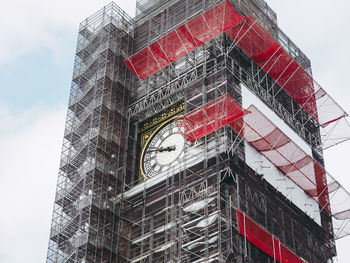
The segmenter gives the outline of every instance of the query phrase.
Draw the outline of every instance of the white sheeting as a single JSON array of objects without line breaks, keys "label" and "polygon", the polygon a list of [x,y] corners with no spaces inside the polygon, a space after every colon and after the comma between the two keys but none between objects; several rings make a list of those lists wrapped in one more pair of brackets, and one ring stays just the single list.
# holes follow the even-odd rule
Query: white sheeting
[{"label": "white sheeting", "polygon": [[214,223],[217,218],[218,218],[218,214],[216,214],[211,216],[207,218],[204,218],[206,219],[200,221],[195,227],[204,228],[209,226]]},{"label": "white sheeting", "polygon": [[207,263],[215,261],[218,259],[219,253],[216,253],[212,255],[208,258],[210,259],[202,258],[191,263],[198,263],[203,262]]},{"label": "white sheeting", "polygon": [[184,208],[184,212],[197,212],[205,207],[216,198],[214,197],[210,198],[208,198],[194,203]]},{"label": "white sheeting", "polygon": [[[171,228],[171,227],[175,226],[175,223],[171,222],[173,223],[169,223],[156,229],[155,231],[156,235],[158,233],[160,233],[166,230]],[[132,241],[133,243],[137,243],[142,241],[143,240],[147,238],[152,234],[149,233],[147,234],[143,234],[145,235],[141,237]]]},{"label": "white sheeting", "polygon": [[[264,156],[253,147],[249,143],[245,142],[245,151],[246,163],[254,170],[258,173],[263,175],[264,179],[267,181],[305,213],[317,223],[321,226],[321,221],[319,205],[314,199],[305,193],[303,189],[302,189],[287,177]],[[269,118],[278,128],[295,142],[303,151],[312,156],[312,150],[288,125],[257,97],[252,93],[243,85],[241,85],[242,93],[243,107],[246,108],[253,104]]]}]

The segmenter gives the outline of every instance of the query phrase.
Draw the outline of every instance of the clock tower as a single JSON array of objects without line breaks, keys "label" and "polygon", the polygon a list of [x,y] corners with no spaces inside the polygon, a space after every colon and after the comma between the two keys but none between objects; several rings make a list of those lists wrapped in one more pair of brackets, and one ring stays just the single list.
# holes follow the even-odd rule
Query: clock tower
[{"label": "clock tower", "polygon": [[132,18],[112,2],[80,25],[78,43],[53,215],[47,263],[158,263],[250,262],[269,263],[273,262],[332,263],[336,255],[335,240],[350,234],[350,203],[350,194],[325,169],[323,151],[350,138],[350,128],[346,112],[313,80],[310,60],[278,27],[276,13],[262,0],[137,0],[137,16]]}]

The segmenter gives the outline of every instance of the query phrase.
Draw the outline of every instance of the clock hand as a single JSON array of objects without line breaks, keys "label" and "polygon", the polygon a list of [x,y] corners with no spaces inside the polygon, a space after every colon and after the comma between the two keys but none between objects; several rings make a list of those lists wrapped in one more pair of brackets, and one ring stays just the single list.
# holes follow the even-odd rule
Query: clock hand
[{"label": "clock hand", "polygon": [[169,146],[164,148],[162,147],[154,149],[150,149],[146,151],[148,152],[162,152],[167,151],[169,152],[174,151],[176,150],[176,146],[175,145],[173,146]]},{"label": "clock hand", "polygon": [[165,148],[161,148],[160,152],[165,151],[171,152],[169,151],[175,151],[176,147],[174,146],[169,146]]}]

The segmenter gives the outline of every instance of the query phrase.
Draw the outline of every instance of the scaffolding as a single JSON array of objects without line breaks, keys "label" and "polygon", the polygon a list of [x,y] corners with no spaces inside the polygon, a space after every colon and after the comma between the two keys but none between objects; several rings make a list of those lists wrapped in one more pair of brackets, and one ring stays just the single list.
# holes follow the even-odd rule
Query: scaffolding
[{"label": "scaffolding", "polygon": [[47,262],[115,262],[117,255],[115,248],[118,242],[119,223],[118,218],[120,210],[108,199],[122,191],[123,181],[119,174],[113,172],[124,165],[125,147],[125,136],[127,128],[127,112],[129,100],[129,90],[128,81],[130,75],[123,61],[132,52],[132,29],[133,21],[119,7],[112,3],[101,10],[93,16],[87,19],[80,25],[68,111],[67,115],[61,159],[48,249]]},{"label": "scaffolding", "polygon": [[[234,41],[226,50],[220,50],[223,56],[227,56],[237,45],[254,63],[255,67],[253,77],[258,80],[258,86],[269,79],[270,81],[266,91],[274,97],[282,97],[282,90],[292,98],[291,113],[293,119],[301,120],[302,126],[315,126],[309,128],[313,134],[320,127],[322,141],[319,149],[325,149],[349,139],[350,129],[349,122],[345,118],[349,116],[310,75],[310,68],[304,68],[310,65],[303,56],[299,57],[300,53],[296,47],[285,44],[285,40],[277,29],[271,33],[264,28],[255,18],[250,15],[245,16],[239,13],[230,2],[226,0],[220,2],[197,15],[190,14],[186,22],[171,30],[166,31],[163,36],[153,41],[125,60],[126,64],[130,70],[142,80],[160,71],[169,82],[174,74],[178,74],[177,65],[173,63],[196,49],[213,40],[220,46],[222,45],[217,37],[224,32]],[[273,34],[278,34],[278,41],[273,38]]]},{"label": "scaffolding", "polygon": [[238,134],[264,156],[287,177],[302,189],[318,203],[322,210],[326,210],[333,218],[336,239],[346,236],[350,233],[350,202],[350,195],[341,185],[338,181],[329,174],[321,164],[303,150],[260,111],[253,105],[249,106],[246,111],[230,100],[229,95],[225,95],[218,99],[214,100],[192,112],[186,114],[176,121],[179,127],[183,127],[183,136],[189,141],[194,141],[199,139],[227,124]]},{"label": "scaffolding", "polygon": [[[313,225],[313,229],[322,233],[318,235],[303,228],[310,219],[293,220],[287,216],[282,220],[292,222],[296,229],[309,233],[306,239],[297,234],[295,230],[288,234],[293,243],[286,239],[287,234],[280,234],[268,223],[277,216],[264,210],[263,220],[257,216],[256,210],[249,218],[250,211],[242,212],[240,202],[231,205],[232,215],[226,222],[230,224],[234,230],[231,237],[236,252],[222,250],[221,254],[231,254],[227,259],[204,256],[205,248],[195,255],[198,262],[227,262],[229,257],[233,262],[248,259],[262,263],[264,256],[244,243],[248,241],[275,261],[308,262],[326,262],[335,256],[334,236],[331,215],[328,190],[337,184],[323,169],[322,149],[326,148],[349,139],[349,132],[346,118],[347,114],[312,78],[309,60],[277,26],[275,16],[264,9],[256,8],[263,6],[260,1],[244,1],[240,4],[233,1],[198,2],[199,8],[195,8],[196,2],[175,1],[173,5],[158,2],[153,4],[152,12],[143,10],[145,16],[137,26],[135,32],[143,32],[137,41],[134,54],[124,61],[136,77],[137,88],[136,101],[129,106],[129,115],[130,121],[144,120],[161,112],[170,105],[184,99],[184,115],[175,122],[187,140],[211,150],[211,138],[231,138],[224,146],[217,146],[216,152],[230,155],[228,162],[236,158],[244,161],[244,147],[236,143],[243,140],[248,141],[245,136],[238,136],[246,126],[244,114],[249,119],[249,110],[239,109],[234,101],[241,104],[240,85],[244,85],[261,99],[311,146],[314,152],[312,157],[301,154],[286,169],[295,172],[297,167],[305,172],[305,167],[301,165],[301,161],[308,159],[306,163],[316,167],[313,182],[319,188],[312,192],[315,187],[309,189],[308,194],[316,198],[320,205],[322,221],[321,225]],[[271,249],[264,248],[257,240],[263,237],[258,234],[254,237],[247,235],[248,229],[237,223],[241,217],[251,221],[251,228],[259,229],[269,235],[272,245]],[[334,226],[337,238],[348,234],[348,230],[342,227],[349,224],[346,219],[340,227]],[[340,127],[345,133],[328,133],[336,126],[326,127],[338,123],[340,119],[346,124]],[[152,250],[144,254],[141,250],[135,260],[151,261]],[[181,178],[189,169],[192,173],[195,168],[187,168],[193,164],[186,164],[182,173],[170,172]],[[227,169],[237,183],[240,177],[234,169]],[[168,245],[179,252],[178,248],[182,242],[177,240]],[[187,207],[177,204],[177,219]],[[173,255],[173,261],[192,262],[185,258]],[[162,9],[163,16],[151,17],[157,8]],[[233,187],[244,204],[245,197],[241,197],[240,187]],[[156,28],[157,34],[147,31],[148,27]],[[244,238],[239,243],[235,238],[240,233]],[[208,202],[207,198],[202,198],[204,210]],[[210,234],[203,242],[209,247]],[[148,183],[144,182],[143,188],[150,189]],[[317,250],[310,240],[322,248]],[[305,251],[295,243],[303,243]],[[139,223],[146,219],[142,217],[135,221]],[[178,229],[179,225],[170,225],[172,229]],[[294,92],[301,87],[303,94]],[[337,188],[340,194],[346,192],[341,188]],[[148,209],[146,200],[141,206]],[[348,213],[347,208],[343,206],[344,215]],[[179,193],[185,188],[176,187]],[[209,153],[205,160],[212,158]],[[179,15],[175,19],[165,19]],[[282,165],[274,164],[282,170]],[[320,185],[315,179],[325,183]],[[233,124],[231,120],[240,119]],[[232,111],[227,111],[227,104]],[[213,186],[220,191],[220,186]],[[192,201],[193,207],[198,202]],[[222,134],[231,133],[228,137]],[[222,241],[218,238],[218,246]]]},{"label": "scaffolding", "polygon": [[[278,28],[276,15],[263,0],[190,0],[138,0],[137,15],[134,20],[112,3],[80,24],[78,41],[50,238],[47,262],[85,263],[90,262],[198,262],[308,262],[316,263],[333,262],[336,255],[335,240],[350,234],[350,207],[339,199],[350,196],[338,182],[325,171],[322,150],[350,139],[349,126],[346,113],[312,78],[311,63],[299,48]],[[185,144],[181,161],[149,178],[141,177],[140,164],[144,134],[155,132],[159,124],[175,117],[172,128],[184,136]],[[320,216],[319,223],[271,184],[264,175],[248,165],[247,144],[254,148],[315,202]],[[258,97],[297,134],[310,149],[311,155],[305,152],[253,105],[245,110],[242,106],[242,92],[243,86]]]}]

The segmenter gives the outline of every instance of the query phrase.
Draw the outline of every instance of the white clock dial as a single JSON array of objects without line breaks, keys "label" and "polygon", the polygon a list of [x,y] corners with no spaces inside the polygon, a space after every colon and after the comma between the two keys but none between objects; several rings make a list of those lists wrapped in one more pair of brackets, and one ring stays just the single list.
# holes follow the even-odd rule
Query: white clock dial
[{"label": "white clock dial", "polygon": [[154,132],[144,148],[141,157],[141,171],[142,175],[148,178],[152,177],[160,173],[170,169],[180,164],[183,158],[185,145],[185,139],[181,134],[179,129],[176,125],[174,121],[170,121],[159,128]]},{"label": "white clock dial", "polygon": [[157,152],[156,154],[156,158],[157,162],[161,165],[169,165],[176,160],[177,160],[183,151],[184,145],[184,139],[182,135],[178,133],[175,133],[170,135],[160,144],[160,148],[165,148],[170,146],[175,148],[174,149],[174,150],[169,151]]}]

